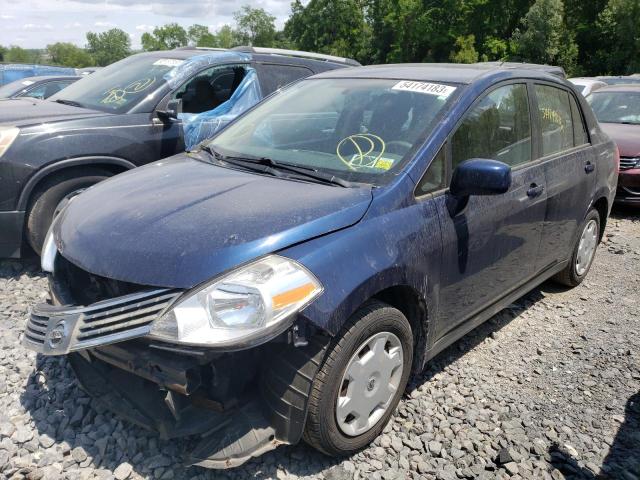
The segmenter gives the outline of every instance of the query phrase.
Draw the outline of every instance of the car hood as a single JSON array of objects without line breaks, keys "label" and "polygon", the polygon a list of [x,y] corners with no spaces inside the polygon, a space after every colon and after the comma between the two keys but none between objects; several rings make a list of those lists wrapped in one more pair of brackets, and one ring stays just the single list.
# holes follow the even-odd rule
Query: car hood
[{"label": "car hood", "polygon": [[0,101],[0,125],[7,125],[20,127],[47,122],[96,116],[108,115],[107,113],[98,111],[61,104],[51,101],[28,98],[20,98],[16,99],[4,99]]},{"label": "car hood", "polygon": [[640,125],[633,125],[610,123],[600,123],[602,128],[616,143],[622,157],[636,157],[640,156]]},{"label": "car hood", "polygon": [[371,187],[348,188],[288,180],[221,167],[192,159],[186,153],[123,174],[94,186],[73,199],[62,213],[54,228],[55,240],[61,255],[84,270],[100,276],[138,284],[163,287],[190,288],[238,265],[303,241],[355,224],[364,216],[372,198]]}]

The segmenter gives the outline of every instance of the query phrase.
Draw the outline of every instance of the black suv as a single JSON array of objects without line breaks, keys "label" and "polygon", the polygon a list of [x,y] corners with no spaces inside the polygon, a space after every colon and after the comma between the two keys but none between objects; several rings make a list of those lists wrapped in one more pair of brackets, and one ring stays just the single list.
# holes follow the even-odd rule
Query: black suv
[{"label": "black suv", "polygon": [[[74,194],[112,175],[179,153],[185,149],[183,117],[190,119],[222,110],[225,121],[216,123],[218,128],[261,99],[284,85],[316,73],[359,64],[353,60],[318,54],[285,50],[239,47],[233,50],[188,48],[138,54],[117,62],[74,84],[45,101],[33,99],[19,99],[0,102],[0,257],[19,257],[26,242],[39,254],[51,221],[57,210]],[[251,94],[237,102],[234,96],[252,78]]]}]

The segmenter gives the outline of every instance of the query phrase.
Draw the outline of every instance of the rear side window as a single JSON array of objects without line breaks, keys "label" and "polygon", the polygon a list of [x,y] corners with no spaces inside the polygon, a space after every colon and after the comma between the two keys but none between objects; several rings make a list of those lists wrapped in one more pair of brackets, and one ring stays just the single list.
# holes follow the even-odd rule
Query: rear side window
[{"label": "rear side window", "polygon": [[261,83],[265,95],[267,95],[282,87],[302,78],[304,78],[313,74],[311,70],[302,66],[270,64],[259,64],[258,67],[261,77]]},{"label": "rear side window", "polygon": [[574,146],[580,146],[589,143],[588,135],[584,120],[579,107],[574,97],[570,95],[570,99],[572,116],[574,128]]},{"label": "rear side window", "polygon": [[562,89],[545,85],[535,85],[536,96],[537,95],[539,115],[542,133],[542,155],[547,156],[570,149],[574,147],[574,128],[572,118],[572,112],[569,93]]},{"label": "rear side window", "polygon": [[468,112],[452,138],[452,165],[454,170],[459,163],[469,159],[478,158],[499,160],[513,167],[531,161],[531,127],[527,88],[525,84],[512,84],[497,88],[481,99],[479,103]]}]

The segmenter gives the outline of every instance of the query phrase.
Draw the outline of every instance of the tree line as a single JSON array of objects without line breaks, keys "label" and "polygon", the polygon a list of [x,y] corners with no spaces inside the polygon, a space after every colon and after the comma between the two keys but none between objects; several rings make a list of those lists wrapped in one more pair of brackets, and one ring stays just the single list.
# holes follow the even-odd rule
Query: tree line
[{"label": "tree line", "polygon": [[[275,17],[263,9],[244,6],[234,14],[235,25],[225,25],[213,33],[207,26],[198,24],[185,28],[176,23],[160,26],[141,35],[142,50],[164,50],[187,46],[230,48],[239,45],[288,48],[312,51],[354,58],[362,63],[445,62],[468,63],[479,61],[520,61],[560,65],[571,75],[624,74],[640,72],[640,0],[311,0],[303,4],[301,0],[293,0],[292,12],[281,31],[275,27]],[[100,33],[89,32],[85,49],[64,42],[47,46],[46,52],[52,63],[78,67],[108,64],[132,54],[130,36],[119,28]],[[0,54],[8,62],[31,61],[36,53],[11,46],[0,50]]]}]

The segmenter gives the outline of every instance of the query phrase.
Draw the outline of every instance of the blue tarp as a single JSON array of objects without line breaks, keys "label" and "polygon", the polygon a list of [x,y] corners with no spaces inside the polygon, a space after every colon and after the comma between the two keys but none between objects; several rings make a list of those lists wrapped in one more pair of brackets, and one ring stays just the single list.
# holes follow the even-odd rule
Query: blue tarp
[{"label": "blue tarp", "polygon": [[187,150],[193,149],[197,145],[208,138],[212,137],[215,133],[238,116],[259,102],[263,98],[256,71],[252,68],[248,68],[245,76],[237,88],[229,99],[212,110],[197,114],[180,114],[183,124],[185,145]]},{"label": "blue tarp", "polygon": [[52,75],[76,75],[76,72],[74,68],[59,67],[42,65],[14,64],[0,64],[0,86],[26,77]]}]

